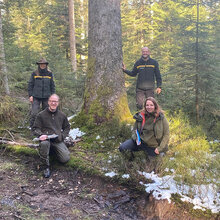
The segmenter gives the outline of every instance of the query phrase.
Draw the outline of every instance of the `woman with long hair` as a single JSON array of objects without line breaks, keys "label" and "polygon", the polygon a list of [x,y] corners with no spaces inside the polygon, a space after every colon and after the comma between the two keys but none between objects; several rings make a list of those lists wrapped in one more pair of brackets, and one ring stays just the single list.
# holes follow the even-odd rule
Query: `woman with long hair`
[{"label": "woman with long hair", "polygon": [[162,110],[155,99],[152,97],[148,97],[145,101],[143,110],[139,112],[134,115],[135,122],[132,134],[132,138],[122,143],[119,148],[120,152],[123,152],[127,150],[132,152],[137,151],[143,150],[149,157],[155,157],[168,149],[169,135],[169,125],[167,120]]}]

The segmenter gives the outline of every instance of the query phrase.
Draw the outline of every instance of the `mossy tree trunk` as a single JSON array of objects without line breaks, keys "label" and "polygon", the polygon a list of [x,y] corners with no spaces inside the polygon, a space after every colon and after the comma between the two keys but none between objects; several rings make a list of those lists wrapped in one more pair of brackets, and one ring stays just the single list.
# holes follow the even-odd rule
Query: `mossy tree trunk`
[{"label": "mossy tree trunk", "polygon": [[89,0],[89,28],[88,37],[89,41],[88,56],[88,65],[86,86],[84,100],[83,111],[98,124],[116,117],[123,121],[130,116],[130,111],[128,107],[127,98],[125,87],[125,78],[121,68],[122,66],[122,50],[121,27],[120,4],[120,0]]}]

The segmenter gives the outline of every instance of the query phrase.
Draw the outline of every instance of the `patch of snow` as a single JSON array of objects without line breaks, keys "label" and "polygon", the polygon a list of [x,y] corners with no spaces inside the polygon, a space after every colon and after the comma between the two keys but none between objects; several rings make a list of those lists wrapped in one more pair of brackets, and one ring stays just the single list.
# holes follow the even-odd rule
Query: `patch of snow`
[{"label": "patch of snow", "polygon": [[117,175],[113,170],[112,172],[106,173],[105,172],[105,176],[114,177],[116,175]]},{"label": "patch of snow", "polygon": [[129,174],[123,174],[122,177],[123,178],[127,179],[131,177],[130,176]]},{"label": "patch of snow", "polygon": [[169,168],[165,168],[164,170],[165,172],[169,172]]},{"label": "patch of snow", "polygon": [[[194,186],[182,185],[178,184],[174,179],[174,175],[169,175],[161,177],[157,176],[154,172],[149,173],[143,172],[138,171],[139,174],[144,176],[146,179],[151,180],[154,182],[152,183],[145,184],[141,181],[140,184],[145,186],[145,191],[149,193],[151,192],[155,199],[167,199],[169,203],[170,201],[171,203],[171,195],[176,193],[180,195],[182,201],[189,202],[193,204],[194,204],[194,208],[199,208],[203,210],[206,208],[206,209],[210,209],[213,213],[217,213],[220,212],[220,193],[218,192],[218,188],[217,186],[213,184],[203,185],[192,185]],[[191,198],[187,195],[192,195]]]},{"label": "patch of snow", "polygon": [[74,128],[76,129],[71,129],[69,133],[69,136],[73,138],[74,140],[78,137],[80,137],[84,135],[85,133],[79,130],[79,128]]},{"label": "patch of snow", "polygon": [[104,167],[100,168],[104,171],[107,171],[108,169]]}]

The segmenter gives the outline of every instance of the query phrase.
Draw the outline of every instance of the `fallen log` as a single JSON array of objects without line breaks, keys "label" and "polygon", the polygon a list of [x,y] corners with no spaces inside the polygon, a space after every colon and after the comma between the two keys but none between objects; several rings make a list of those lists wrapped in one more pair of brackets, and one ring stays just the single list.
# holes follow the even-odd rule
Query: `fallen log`
[{"label": "fallen log", "polygon": [[5,139],[0,138],[0,144],[11,145],[15,145],[24,146],[32,148],[36,148],[40,145],[38,144],[26,143],[22,142],[18,142]]},{"label": "fallen log", "polygon": [[[39,146],[39,144],[35,144],[23,142],[18,142],[7,139],[0,137],[0,146],[1,144],[12,145],[16,145],[28,147],[33,148],[38,148]],[[67,147],[73,146],[77,143],[81,141],[83,139],[79,139],[73,140],[72,138],[71,142],[70,142],[69,138],[66,144],[66,141],[64,141],[66,145],[67,143]]]}]

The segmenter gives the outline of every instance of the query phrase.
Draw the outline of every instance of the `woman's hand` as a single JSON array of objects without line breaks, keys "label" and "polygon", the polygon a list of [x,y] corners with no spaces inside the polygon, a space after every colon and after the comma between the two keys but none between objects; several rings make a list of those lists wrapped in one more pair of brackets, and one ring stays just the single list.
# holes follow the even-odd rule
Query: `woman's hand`
[{"label": "woman's hand", "polygon": [[156,147],[155,152],[158,156],[159,152],[157,148]]}]

